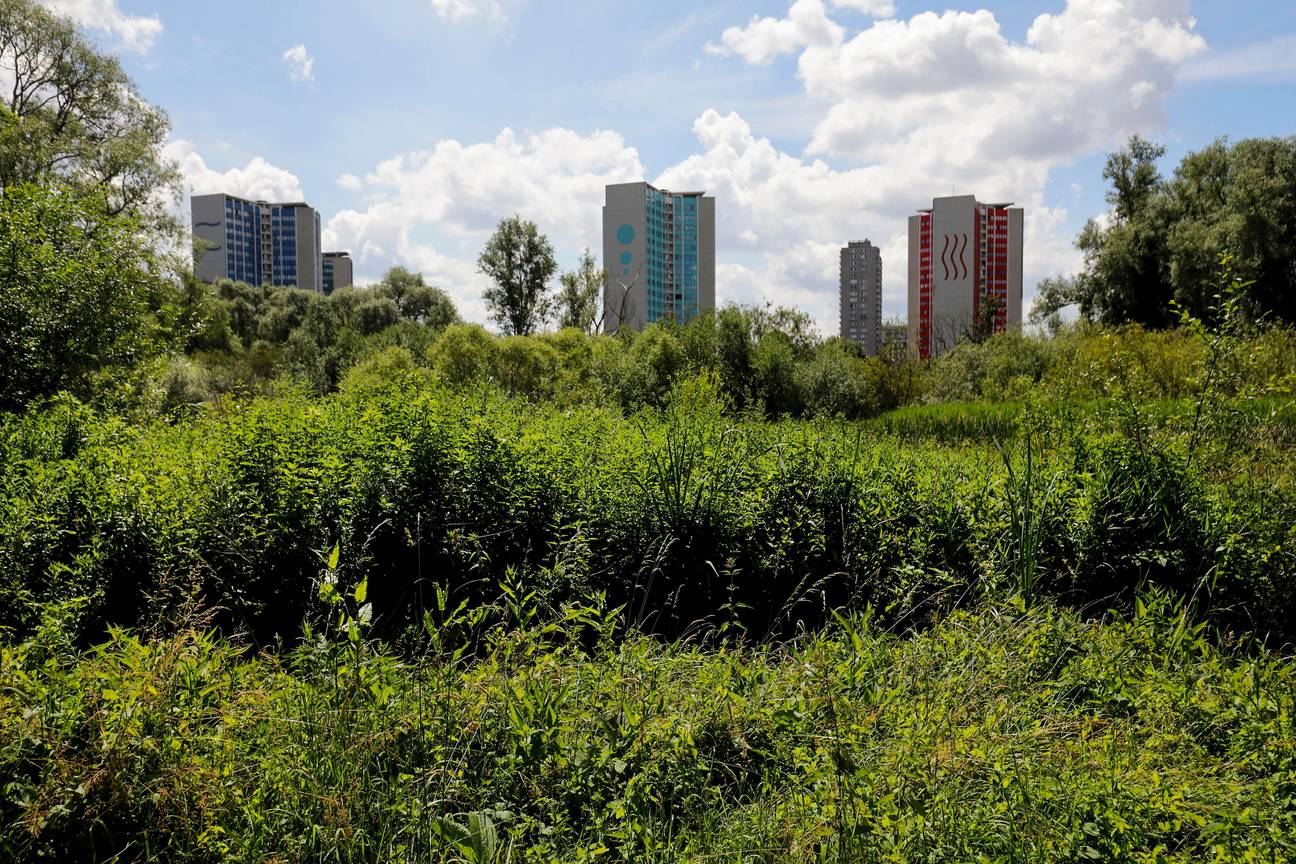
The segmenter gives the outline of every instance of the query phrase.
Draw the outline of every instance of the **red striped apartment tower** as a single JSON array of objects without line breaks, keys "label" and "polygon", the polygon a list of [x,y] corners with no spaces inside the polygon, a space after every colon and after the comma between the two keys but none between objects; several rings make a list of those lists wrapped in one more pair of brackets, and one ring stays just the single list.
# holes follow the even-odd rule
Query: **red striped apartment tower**
[{"label": "red striped apartment tower", "polygon": [[922,359],[939,356],[952,348],[958,341],[977,334],[997,333],[1022,326],[1022,295],[1023,209],[1006,204],[983,204],[970,195],[935,198],[932,207],[909,218],[908,300],[908,345]]}]

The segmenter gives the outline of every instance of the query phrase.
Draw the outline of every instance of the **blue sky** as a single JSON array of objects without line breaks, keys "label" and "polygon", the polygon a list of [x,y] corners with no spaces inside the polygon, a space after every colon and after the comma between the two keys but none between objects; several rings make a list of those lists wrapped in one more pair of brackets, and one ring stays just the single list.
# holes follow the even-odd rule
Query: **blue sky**
[{"label": "blue sky", "polygon": [[474,259],[494,222],[516,211],[540,223],[569,267],[584,244],[597,248],[603,183],[635,179],[709,188],[719,199],[719,300],[797,304],[834,330],[836,246],[868,236],[885,249],[885,314],[903,315],[904,216],[953,187],[989,199],[1011,198],[1028,208],[1027,295],[1040,277],[1077,266],[1071,240],[1086,219],[1105,210],[1100,173],[1104,152],[1134,131],[1163,141],[1168,162],[1217,138],[1296,134],[1296,5],[1287,0],[1234,3],[1171,0],[1082,0],[933,4],[904,0],[721,0],[717,2],[574,0],[376,0],[360,3],[223,0],[218,4],[140,0],[44,0],[81,21],[101,44],[119,53],[146,97],[171,113],[171,148],[194,190],[269,196],[299,194],[322,211],[328,243],[354,252],[360,280],[377,278],[392,263],[413,267],[453,293],[467,318],[483,318]]}]

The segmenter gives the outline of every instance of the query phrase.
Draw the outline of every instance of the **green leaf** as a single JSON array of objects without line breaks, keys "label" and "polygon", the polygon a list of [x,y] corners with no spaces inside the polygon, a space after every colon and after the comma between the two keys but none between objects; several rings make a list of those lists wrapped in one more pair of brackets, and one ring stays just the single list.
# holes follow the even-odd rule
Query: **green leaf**
[{"label": "green leaf", "polygon": [[484,813],[476,812],[469,815],[468,827],[472,837],[473,850],[476,862],[488,862],[494,860],[498,842],[498,836],[493,820]]},{"label": "green leaf", "polygon": [[340,543],[335,543],[335,544],[330,553],[327,566],[331,570],[337,569],[340,557]]},{"label": "green leaf", "polygon": [[359,604],[365,603],[367,596],[367,577],[362,579],[355,589],[354,596],[355,601]]}]

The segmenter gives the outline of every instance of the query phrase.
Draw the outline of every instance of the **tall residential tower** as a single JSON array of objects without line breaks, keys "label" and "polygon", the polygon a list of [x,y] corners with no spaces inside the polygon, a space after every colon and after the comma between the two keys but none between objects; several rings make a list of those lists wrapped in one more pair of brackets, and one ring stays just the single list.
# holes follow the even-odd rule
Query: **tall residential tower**
[{"label": "tall residential tower", "polygon": [[219,193],[191,197],[192,233],[208,247],[195,252],[195,269],[197,278],[209,282],[226,278],[257,285],[293,286],[318,292],[324,291],[319,213],[304,203],[276,203],[253,201]]},{"label": "tall residential tower", "polygon": [[702,192],[670,192],[639,182],[607,185],[603,218],[603,262],[609,276],[604,299],[604,331],[611,333],[625,327],[640,329],[663,318],[685,323],[715,308],[715,199]]},{"label": "tall residential tower", "polygon": [[968,335],[996,333],[1022,326],[1022,300],[1023,210],[1007,204],[983,204],[970,195],[934,199],[932,207],[909,219],[908,298],[909,350],[923,358],[940,356]]},{"label": "tall residential tower", "polygon": [[882,262],[879,249],[866,240],[862,242],[851,242],[840,251],[840,336],[858,345],[866,355],[876,355],[879,349],[881,326],[882,292]]}]

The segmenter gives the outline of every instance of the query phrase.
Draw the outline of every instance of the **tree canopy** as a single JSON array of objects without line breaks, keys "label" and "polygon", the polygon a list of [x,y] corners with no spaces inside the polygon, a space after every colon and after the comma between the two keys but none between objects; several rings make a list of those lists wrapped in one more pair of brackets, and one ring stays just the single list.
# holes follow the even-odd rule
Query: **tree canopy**
[{"label": "tree canopy", "polygon": [[150,314],[161,292],[153,255],[138,239],[139,224],[132,216],[105,214],[103,197],[83,197],[65,188],[45,188],[26,184],[6,187],[0,201],[0,342],[7,355],[0,367],[0,408],[15,409],[64,389],[83,399],[101,391],[160,349],[156,321]]},{"label": "tree canopy", "polygon": [[479,257],[478,269],[493,282],[484,292],[484,298],[492,319],[506,335],[531,335],[549,318],[552,302],[548,286],[558,269],[551,244],[534,223],[515,216],[502,220]]},{"label": "tree canopy", "polygon": [[166,208],[168,195],[178,195],[180,178],[178,167],[161,153],[170,129],[166,113],[146,102],[116,59],[97,50],[66,17],[54,15],[32,0],[0,0],[0,80],[3,84],[0,107],[0,187],[55,178],[73,190],[97,190],[109,214],[134,213],[143,228],[175,228]]},{"label": "tree canopy", "polygon": [[401,319],[439,329],[458,322],[459,317],[453,301],[444,290],[427,284],[422,274],[412,272],[402,267],[390,268],[380,282],[372,288],[375,297],[391,299]]},{"label": "tree canopy", "polygon": [[607,271],[598,267],[591,250],[587,247],[582,252],[577,268],[562,274],[558,302],[558,323],[561,328],[574,328],[587,332],[593,332],[598,323],[602,297],[607,280]]},{"label": "tree canopy", "polygon": [[1228,255],[1233,272],[1246,287],[1243,303],[1251,317],[1296,323],[1296,136],[1284,138],[1249,139],[1230,144],[1223,139],[1185,157],[1170,179],[1163,177],[1156,165],[1165,150],[1135,136],[1124,149],[1109,156],[1103,176],[1111,184],[1107,198],[1112,210],[1101,220],[1090,220],[1076,241],[1085,258],[1084,270],[1074,278],[1055,278],[1043,281],[1034,316],[1043,319],[1066,306],[1077,305],[1083,318],[1108,324],[1138,323],[1155,328],[1178,323],[1172,302],[1202,319],[1211,319],[1221,259]]}]

